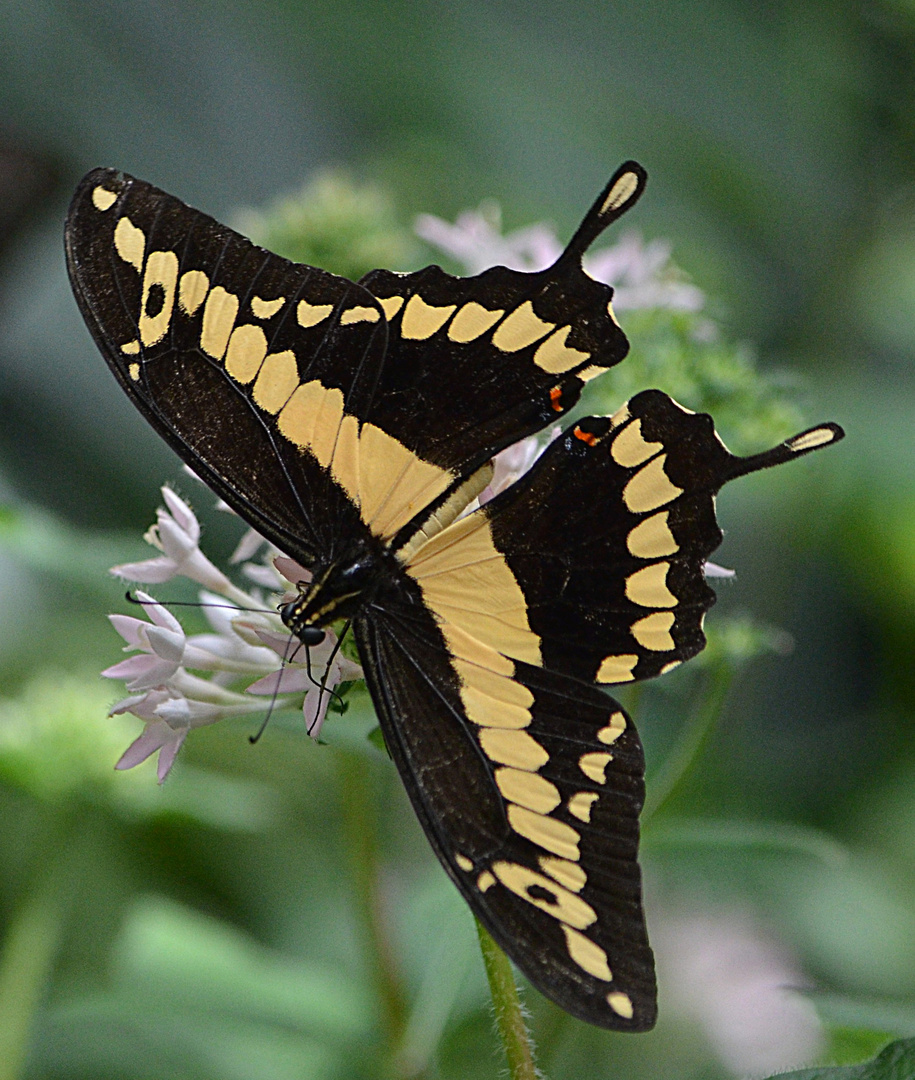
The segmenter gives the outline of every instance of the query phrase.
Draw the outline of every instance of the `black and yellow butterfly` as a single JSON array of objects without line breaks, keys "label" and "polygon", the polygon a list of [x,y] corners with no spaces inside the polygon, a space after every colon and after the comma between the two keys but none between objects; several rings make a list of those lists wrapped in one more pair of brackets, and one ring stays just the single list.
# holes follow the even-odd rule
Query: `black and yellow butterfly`
[{"label": "black and yellow butterfly", "polygon": [[588,380],[622,360],[629,346],[611,308],[612,290],[583,273],[581,256],[598,235],[640,197],[645,171],[630,161],[616,172],[555,265],[537,274],[495,268],[462,280],[433,267],[405,275],[376,270],[357,283],[277,257],[151,185],[110,170],[94,170],[79,185],[66,224],[66,250],[73,287],[90,331],[121,385],[157,431],[212,489],[276,546],[312,570],[313,581],[281,615],[304,643],[318,642],[331,621],[350,617],[384,737],[434,851],[480,921],[539,989],[578,1018],[634,1032],[652,1027],[657,1013],[654,971],[641,902],[637,820],[643,800],[643,756],[637,733],[623,709],[599,687],[660,675],[703,649],[702,619],[715,598],[703,577],[703,563],[720,542],[713,496],[728,479],[802,455],[843,437],[837,425],[818,426],[761,455],[740,459],[724,448],[708,416],[688,412],[658,390],[641,392],[610,418],[588,417],[570,427],[520,480],[480,508],[460,516],[491,479],[493,454],[566,414]]}]

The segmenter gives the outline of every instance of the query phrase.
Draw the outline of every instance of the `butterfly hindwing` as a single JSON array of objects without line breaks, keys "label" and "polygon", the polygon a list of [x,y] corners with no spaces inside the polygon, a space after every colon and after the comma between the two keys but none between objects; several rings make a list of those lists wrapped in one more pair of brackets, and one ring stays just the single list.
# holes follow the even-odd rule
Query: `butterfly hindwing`
[{"label": "butterfly hindwing", "polygon": [[389,354],[372,414],[375,422],[401,432],[424,458],[458,473],[469,473],[506,446],[562,417],[577,401],[584,383],[624,359],[629,345],[611,310],[612,288],[589,277],[582,268],[581,255],[598,234],[635,203],[645,185],[644,169],[628,161],[612,177],[555,265],[533,274],[495,266],[474,277],[456,278],[434,265],[407,276],[376,269],[360,282],[376,296],[389,317]]},{"label": "butterfly hindwing", "polygon": [[611,418],[585,417],[550,445],[526,475],[480,509],[458,521],[419,547],[407,545],[401,553],[427,604],[441,620],[446,635],[464,632],[518,660],[590,682],[614,684],[656,676],[696,654],[704,647],[703,621],[716,596],[704,579],[703,564],[723,538],[714,511],[714,494],[733,476],[765,467],[833,441],[839,435],[833,424],[799,435],[771,452],[747,459],[732,456],[718,437],[709,416],[688,412],[660,391],[644,391]]},{"label": "butterfly hindwing", "polygon": [[655,1020],[655,982],[642,907],[638,847],[638,815],[643,799],[643,757],[636,730],[616,702],[597,689],[527,665],[513,663],[469,637],[447,648],[434,619],[406,604],[356,626],[360,652],[389,747],[432,846],[479,919],[540,990],[576,1016],[605,1027],[635,1031],[650,1028]]}]

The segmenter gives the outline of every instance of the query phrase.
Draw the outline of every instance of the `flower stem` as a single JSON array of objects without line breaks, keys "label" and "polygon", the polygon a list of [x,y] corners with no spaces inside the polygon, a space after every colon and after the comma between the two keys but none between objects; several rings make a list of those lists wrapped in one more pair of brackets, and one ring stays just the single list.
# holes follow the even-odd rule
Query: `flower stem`
[{"label": "flower stem", "polygon": [[726,697],[734,677],[734,667],[725,661],[717,664],[710,670],[708,687],[700,702],[693,710],[677,744],[651,780],[641,816],[643,829],[669,799],[691,770],[720,718]]},{"label": "flower stem", "polygon": [[0,1080],[17,1080],[24,1075],[35,1018],[41,1004],[57,952],[64,923],[67,892],[65,883],[68,846],[63,837],[70,831],[67,825],[54,811],[48,811],[50,818],[45,827],[44,844],[35,861],[35,873],[7,925],[5,938],[0,949]]},{"label": "flower stem", "polygon": [[477,920],[477,930],[495,1012],[497,1028],[506,1056],[511,1080],[539,1080],[541,1075],[535,1065],[531,1038],[525,1022],[517,987],[509,960],[482,925]]}]

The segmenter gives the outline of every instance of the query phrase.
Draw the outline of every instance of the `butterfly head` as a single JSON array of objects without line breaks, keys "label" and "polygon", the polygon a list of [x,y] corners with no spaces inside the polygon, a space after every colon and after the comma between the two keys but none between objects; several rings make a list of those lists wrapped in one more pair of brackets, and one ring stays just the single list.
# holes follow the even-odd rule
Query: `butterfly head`
[{"label": "butterfly head", "polygon": [[324,637],[323,628],[340,619],[350,619],[357,616],[376,591],[380,576],[377,556],[373,552],[363,551],[346,559],[334,562],[329,566],[314,566],[312,581],[291,601],[281,607],[280,614],[285,625],[306,645],[320,644]]}]

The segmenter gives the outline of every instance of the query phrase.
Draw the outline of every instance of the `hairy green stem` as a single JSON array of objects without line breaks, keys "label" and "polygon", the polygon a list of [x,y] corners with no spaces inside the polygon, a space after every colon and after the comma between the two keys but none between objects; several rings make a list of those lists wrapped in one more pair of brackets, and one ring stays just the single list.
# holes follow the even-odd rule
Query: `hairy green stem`
[{"label": "hairy green stem", "polygon": [[540,1080],[541,1075],[535,1065],[531,1038],[525,1022],[517,987],[509,960],[482,925],[477,920],[477,930],[494,1008],[497,1028],[506,1056],[511,1080]]}]

